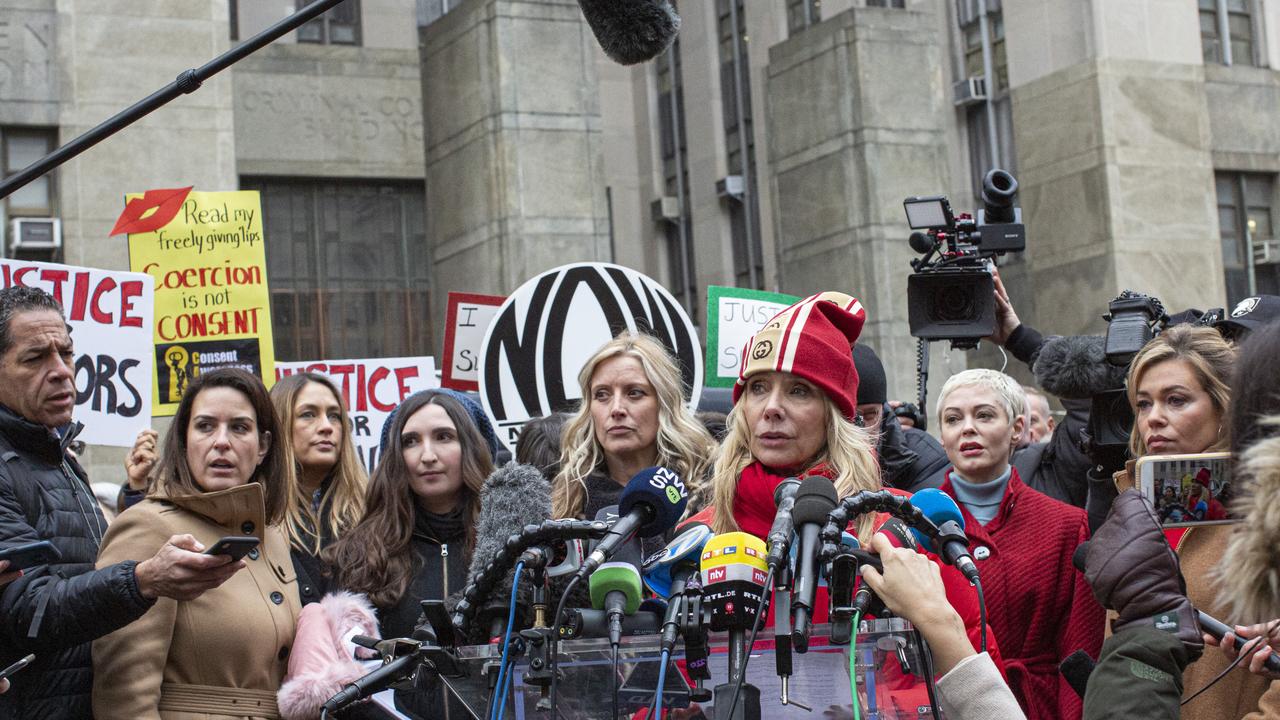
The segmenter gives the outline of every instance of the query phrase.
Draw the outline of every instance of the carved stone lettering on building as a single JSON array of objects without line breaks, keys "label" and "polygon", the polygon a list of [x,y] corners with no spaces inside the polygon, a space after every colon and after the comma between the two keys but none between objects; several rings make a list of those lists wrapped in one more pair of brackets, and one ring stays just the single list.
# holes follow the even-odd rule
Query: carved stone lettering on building
[{"label": "carved stone lettering on building", "polygon": [[419,99],[391,94],[326,93],[264,88],[248,88],[237,94],[239,110],[254,118],[250,122],[279,122],[281,118],[296,118],[292,126],[296,140],[306,142],[323,142],[336,144],[380,142],[390,144],[412,145],[420,149],[423,139],[423,123]]},{"label": "carved stone lettering on building", "polygon": [[26,10],[0,10],[0,100],[57,101],[57,92],[52,64],[54,56],[55,13]]}]

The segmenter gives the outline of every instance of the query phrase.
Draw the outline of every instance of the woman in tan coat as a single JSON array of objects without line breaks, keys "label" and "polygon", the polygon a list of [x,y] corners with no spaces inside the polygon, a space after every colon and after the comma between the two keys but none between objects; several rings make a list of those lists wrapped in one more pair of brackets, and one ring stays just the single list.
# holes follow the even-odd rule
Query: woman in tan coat
[{"label": "woman in tan coat", "polygon": [[244,567],[221,586],[187,602],[161,598],[140,620],[94,642],[93,708],[96,719],[209,720],[216,718],[279,718],[275,697],[285,673],[301,605],[288,543],[280,525],[286,501],[282,477],[282,454],[277,451],[278,425],[267,390],[257,378],[241,370],[218,370],[198,377],[185,392],[165,442],[155,488],[146,499],[119,516],[105,535],[98,561],[100,567],[124,560],[149,558],[171,535],[187,533],[207,548],[226,536],[254,536],[261,543],[239,563]]}]

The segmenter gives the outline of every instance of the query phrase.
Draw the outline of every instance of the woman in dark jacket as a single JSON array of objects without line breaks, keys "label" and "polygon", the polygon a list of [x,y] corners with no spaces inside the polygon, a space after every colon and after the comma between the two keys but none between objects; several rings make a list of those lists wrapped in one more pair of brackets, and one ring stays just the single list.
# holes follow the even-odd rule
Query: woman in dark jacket
[{"label": "woman in dark jacket", "polygon": [[350,422],[340,392],[326,376],[317,373],[303,372],[280,379],[271,390],[271,398],[285,436],[281,444],[285,469],[282,478],[288,488],[284,527],[288,536],[302,604],[318,601],[329,588],[322,574],[321,551],[353,526],[363,516],[365,495],[368,477],[353,445]]},{"label": "woman in dark jacket", "polygon": [[490,444],[463,403],[450,391],[428,390],[406,398],[389,421],[385,453],[369,484],[364,518],[321,554],[340,588],[365,594],[378,610],[382,637],[410,637],[419,614],[422,599],[443,599],[463,586],[474,543],[480,489],[493,468]]}]

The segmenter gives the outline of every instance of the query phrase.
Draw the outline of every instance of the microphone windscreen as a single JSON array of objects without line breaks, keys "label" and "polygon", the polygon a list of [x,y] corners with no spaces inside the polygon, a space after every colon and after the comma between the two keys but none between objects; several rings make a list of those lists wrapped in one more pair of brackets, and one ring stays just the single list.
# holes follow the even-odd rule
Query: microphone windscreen
[{"label": "microphone windscreen", "polygon": [[[962,531],[965,526],[964,517],[959,507],[952,498],[939,489],[935,488],[928,488],[915,492],[910,498],[910,502],[935,524],[939,525],[948,521],[955,521]],[[940,549],[935,548],[932,539],[913,527],[912,531],[920,546],[931,552],[937,554]]]},{"label": "microphone windscreen", "polygon": [[797,490],[792,515],[795,526],[810,523],[826,524],[828,514],[837,507],[839,501],[834,485],[830,479],[820,476],[811,476],[804,479]]},{"label": "microphone windscreen", "polygon": [[620,495],[618,509],[620,515],[625,516],[638,506],[647,504],[653,511],[650,521],[639,528],[636,534],[640,537],[651,537],[662,533],[675,526],[684,512],[688,501],[688,494],[684,483],[675,472],[663,467],[651,467],[640,471],[628,483]]},{"label": "microphone windscreen", "polygon": [[469,570],[469,576],[473,576],[487,565],[503,548],[511,535],[520,533],[525,525],[541,523],[551,517],[550,484],[537,468],[512,462],[494,471],[486,480],[481,490],[476,532],[476,542]]},{"label": "microphone windscreen", "polygon": [[1074,399],[1088,399],[1102,392],[1124,387],[1127,367],[1114,365],[1106,361],[1105,348],[1105,338],[1101,336],[1059,336],[1049,338],[1042,347],[1035,361],[1033,370],[1037,384],[1046,391],[1061,398]]},{"label": "microphone windscreen", "polygon": [[687,527],[663,549],[645,560],[642,566],[645,584],[656,594],[665,597],[669,595],[672,583],[672,571],[679,566],[690,562],[696,567],[705,544],[714,535],[709,527],[700,522]]},{"label": "microphone windscreen", "polygon": [[1096,664],[1094,660],[1083,650],[1077,650],[1062,661],[1059,666],[1059,671],[1072,689],[1080,698],[1084,698],[1088,679]]},{"label": "microphone windscreen", "polygon": [[640,572],[635,565],[627,562],[610,561],[603,564],[589,576],[589,590],[593,609],[604,609],[606,595],[615,591],[622,592],[626,599],[625,614],[634,614],[638,608],[642,597],[642,589]]},{"label": "microphone windscreen", "polygon": [[680,18],[667,0],[578,0],[583,15],[606,55],[618,64],[627,65],[645,62],[654,58],[665,50],[675,39],[680,26]]},{"label": "microphone windscreen", "polygon": [[710,626],[712,630],[749,629],[753,625],[762,605],[766,572],[767,549],[764,541],[746,532],[732,532],[714,536],[707,542],[700,559],[700,570],[702,578],[704,607],[709,609]]}]

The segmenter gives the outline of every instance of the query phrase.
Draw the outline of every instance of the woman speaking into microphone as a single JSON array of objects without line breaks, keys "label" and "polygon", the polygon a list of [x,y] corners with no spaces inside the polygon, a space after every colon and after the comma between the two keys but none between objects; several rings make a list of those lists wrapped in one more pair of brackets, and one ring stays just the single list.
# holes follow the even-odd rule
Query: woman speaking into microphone
[{"label": "woman speaking into microphone", "polygon": [[[810,297],[780,312],[749,340],[740,374],[733,390],[734,406],[727,419],[729,427],[711,477],[711,504],[688,520],[709,525],[717,534],[742,531],[766,540],[776,513],[774,491],[786,477],[818,476],[830,479],[839,498],[864,490],[881,490],[880,477],[869,434],[855,423],[858,377],[852,357],[852,347],[862,328],[866,317],[860,301],[839,292],[824,292]],[[953,567],[941,569],[949,600],[961,615],[976,649],[981,645],[980,619],[976,592]],[[863,546],[869,545],[872,533],[883,519],[867,513],[854,520],[854,528]],[[825,622],[828,602],[823,589],[814,602],[814,623]],[[988,644],[993,658],[999,658],[993,642]]]}]

